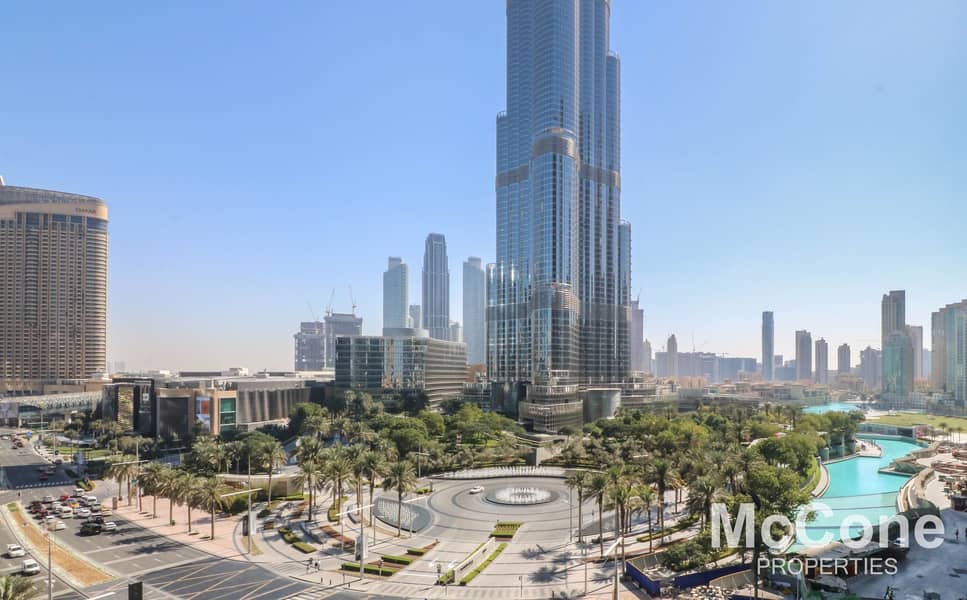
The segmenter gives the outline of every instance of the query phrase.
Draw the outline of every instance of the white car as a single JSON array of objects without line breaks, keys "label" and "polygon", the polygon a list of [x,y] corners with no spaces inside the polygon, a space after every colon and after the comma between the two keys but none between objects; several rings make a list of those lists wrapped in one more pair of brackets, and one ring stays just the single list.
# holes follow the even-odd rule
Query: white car
[{"label": "white car", "polygon": [[483,492],[485,487],[478,485],[469,489],[469,493],[472,494],[478,494]]},{"label": "white car", "polygon": [[42,502],[45,503],[51,503],[54,501],[54,497],[50,495],[45,495],[43,498]]},{"label": "white car", "polygon": [[35,560],[31,559],[25,559],[22,564],[22,568],[21,572],[26,575],[37,575],[40,571],[40,566]]},{"label": "white car", "polygon": [[105,532],[116,531],[118,525],[114,522],[110,522],[110,521],[102,524],[102,531]]},{"label": "white car", "polygon": [[6,547],[6,554],[8,558],[25,557],[25,551],[20,545],[16,544],[8,544]]},{"label": "white car", "polygon": [[61,518],[73,518],[73,511],[70,507],[62,507],[58,513]]},{"label": "white car", "polygon": [[74,516],[77,518],[87,518],[91,516],[91,511],[89,508],[79,507],[74,512]]},{"label": "white car", "polygon": [[59,520],[48,523],[48,530],[58,531],[66,529],[66,525],[64,521]]}]

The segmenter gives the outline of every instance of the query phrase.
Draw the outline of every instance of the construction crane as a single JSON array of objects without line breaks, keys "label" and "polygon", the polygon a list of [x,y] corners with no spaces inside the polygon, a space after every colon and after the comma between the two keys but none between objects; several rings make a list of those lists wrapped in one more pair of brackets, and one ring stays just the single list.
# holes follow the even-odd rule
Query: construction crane
[{"label": "construction crane", "polygon": [[316,313],[315,313],[311,303],[307,298],[306,302],[313,320],[314,322],[318,322],[318,319]]},{"label": "construction crane", "polygon": [[355,316],[355,311],[357,307],[356,301],[352,290],[352,286],[350,285],[349,284],[350,300],[351,298],[352,308],[352,315]]},{"label": "construction crane", "polygon": [[332,309],[334,296],[335,292],[335,288],[332,288],[328,303],[325,312],[325,316],[331,316],[333,313]]}]

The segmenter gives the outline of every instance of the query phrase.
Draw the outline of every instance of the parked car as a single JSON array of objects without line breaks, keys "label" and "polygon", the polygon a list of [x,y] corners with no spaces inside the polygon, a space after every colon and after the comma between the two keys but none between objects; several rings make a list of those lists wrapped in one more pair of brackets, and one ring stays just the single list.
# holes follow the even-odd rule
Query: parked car
[{"label": "parked car", "polygon": [[99,515],[93,515],[87,519],[84,523],[96,523],[102,525],[106,522],[103,517]]},{"label": "parked car", "polygon": [[73,490],[73,497],[78,498],[83,498],[85,494],[85,490],[83,488],[75,487]]},{"label": "parked car", "polygon": [[20,545],[16,544],[7,544],[6,549],[6,556],[10,558],[25,557],[25,551]]},{"label": "parked car", "polygon": [[54,500],[53,496],[49,495],[45,495],[42,500],[43,503],[52,503]]},{"label": "parked car", "polygon": [[59,513],[60,518],[72,518],[73,516],[73,511],[74,510],[69,507],[63,507]]},{"label": "parked car", "polygon": [[98,498],[96,496],[92,495],[87,495],[82,498],[89,504],[98,504],[99,502]]},{"label": "parked car", "polygon": [[66,523],[61,520],[57,520],[48,524],[48,530],[58,531],[66,529]]},{"label": "parked car", "polygon": [[105,532],[111,532],[116,531],[118,525],[114,522],[104,522],[102,525],[102,530]]},{"label": "parked car", "polygon": [[89,518],[91,515],[91,511],[87,508],[81,507],[74,510],[74,514],[76,518]]},{"label": "parked car", "polygon": [[100,534],[103,528],[102,524],[94,522],[87,521],[82,524],[80,531],[80,535],[95,535]]},{"label": "parked car", "polygon": [[35,560],[31,559],[27,559],[23,561],[22,566],[21,572],[25,575],[37,575],[40,571],[40,566]]}]

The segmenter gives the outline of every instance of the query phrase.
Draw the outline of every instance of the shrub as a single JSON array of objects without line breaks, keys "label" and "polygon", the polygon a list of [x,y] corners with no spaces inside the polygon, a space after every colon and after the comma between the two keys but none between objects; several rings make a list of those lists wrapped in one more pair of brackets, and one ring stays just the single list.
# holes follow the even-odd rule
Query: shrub
[{"label": "shrub", "polygon": [[257,518],[264,518],[270,515],[271,511],[268,509],[262,509],[256,514]]},{"label": "shrub", "polygon": [[470,582],[478,575],[492,562],[498,557],[507,546],[507,543],[500,543],[491,555],[477,567],[461,579],[459,585],[464,586]]},{"label": "shrub", "polygon": [[313,553],[317,550],[315,547],[305,542],[300,541],[292,544],[292,546],[303,553],[308,554]]},{"label": "shrub", "polygon": [[409,548],[406,550],[407,554],[417,556],[421,556],[425,555],[428,551],[422,548]]},{"label": "shrub", "polygon": [[502,538],[512,538],[516,533],[518,529],[522,526],[522,522],[498,522],[490,535],[491,537]]},{"label": "shrub", "polygon": [[[381,569],[376,565],[367,564],[363,566],[363,572],[371,574],[375,574],[379,576],[388,577],[396,573],[396,570],[384,567]],[[344,570],[358,573],[360,569],[360,566],[358,562],[346,562],[341,564],[341,569]]]},{"label": "shrub", "polygon": [[412,564],[415,559],[404,556],[394,555],[382,555],[381,557],[384,562],[399,564],[404,566]]},{"label": "shrub", "polygon": [[431,492],[431,488],[429,487],[420,487],[415,490],[416,495],[423,495],[427,494]]}]

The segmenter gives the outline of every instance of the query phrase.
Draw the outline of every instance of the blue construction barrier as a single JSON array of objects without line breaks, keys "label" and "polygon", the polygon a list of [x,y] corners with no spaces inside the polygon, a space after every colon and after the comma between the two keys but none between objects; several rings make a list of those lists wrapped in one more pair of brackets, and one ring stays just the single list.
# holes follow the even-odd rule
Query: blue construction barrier
[{"label": "blue construction barrier", "polygon": [[738,564],[701,572],[678,576],[673,581],[673,586],[679,589],[687,589],[707,584],[709,582],[720,577],[751,569],[751,565],[747,564]]},{"label": "blue construction barrier", "polygon": [[625,562],[625,574],[630,577],[643,589],[650,595],[654,597],[660,596],[660,583],[652,580],[630,562]]}]

